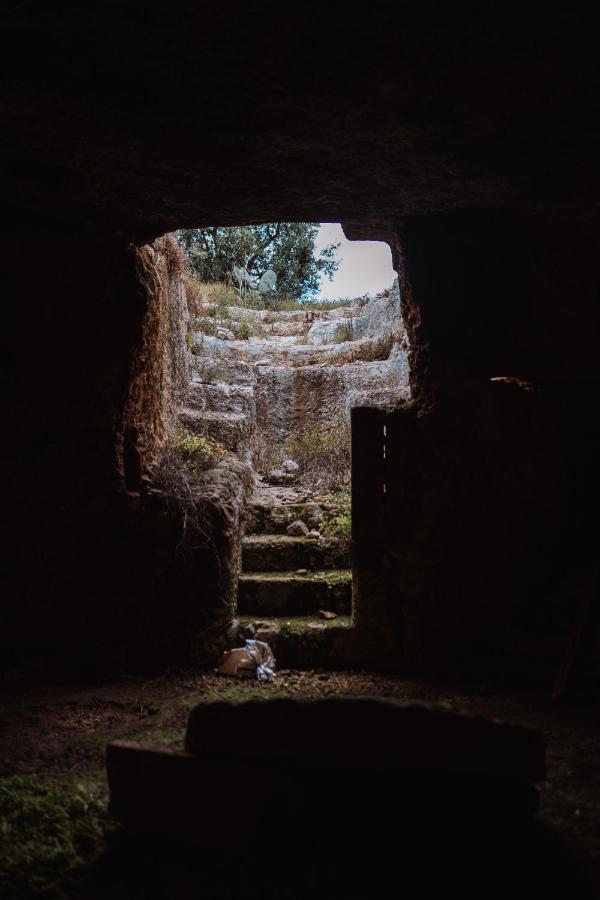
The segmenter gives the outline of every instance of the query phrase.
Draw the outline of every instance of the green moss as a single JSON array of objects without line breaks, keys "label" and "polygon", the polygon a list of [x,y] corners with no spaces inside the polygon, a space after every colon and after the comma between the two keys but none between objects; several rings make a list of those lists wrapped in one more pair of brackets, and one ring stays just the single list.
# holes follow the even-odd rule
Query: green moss
[{"label": "green moss", "polygon": [[249,574],[253,581],[268,582],[281,582],[285,583],[294,582],[316,582],[325,583],[331,585],[343,583],[350,583],[352,580],[351,570],[342,569],[334,570],[321,570],[306,571],[306,574],[299,574],[295,572],[272,572],[268,571],[264,572],[253,572]]},{"label": "green moss", "polygon": [[342,539],[349,542],[351,538],[351,501],[349,492],[340,492],[337,497],[330,505],[326,513],[327,517],[321,529],[323,536]]},{"label": "green moss", "polygon": [[35,776],[19,776],[0,777],[0,896],[5,900],[27,896],[50,898],[66,898],[68,888],[81,878],[84,867],[94,861],[104,849],[107,836],[115,827],[108,816],[105,802],[94,795],[83,786],[67,787],[54,782],[43,782]]},{"label": "green moss", "polygon": [[325,581],[328,585],[347,584],[352,582],[352,574],[351,570],[343,570],[329,570],[318,573],[319,579]]},{"label": "green moss", "polygon": [[248,625],[258,621],[267,623],[270,625],[277,626],[283,636],[301,633],[307,629],[310,625],[318,624],[328,628],[351,627],[351,616],[338,616],[334,619],[330,620],[324,620],[317,616],[301,617],[279,618],[260,618],[248,616],[246,617],[239,617],[240,624],[244,625]]}]

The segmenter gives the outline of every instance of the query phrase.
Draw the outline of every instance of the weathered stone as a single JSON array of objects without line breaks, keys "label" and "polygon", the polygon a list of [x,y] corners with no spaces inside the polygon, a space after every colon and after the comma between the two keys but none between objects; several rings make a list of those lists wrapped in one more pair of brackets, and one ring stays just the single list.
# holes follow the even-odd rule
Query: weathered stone
[{"label": "weathered stone", "polygon": [[266,477],[268,482],[274,485],[282,485],[288,483],[290,480],[290,475],[283,469],[271,469]]},{"label": "weathered stone", "polygon": [[319,540],[310,531],[307,537],[278,534],[262,534],[246,536],[242,542],[242,564],[244,571],[292,571],[299,568],[310,569],[336,569],[349,568],[350,562],[349,550],[346,544],[340,541],[333,540],[325,542]]},{"label": "weathered stone", "polygon": [[264,625],[256,629],[255,638],[268,644],[271,646],[276,642],[280,629],[275,623],[271,623],[268,625]]},{"label": "weathered stone", "polygon": [[295,537],[306,537],[308,534],[310,529],[308,527],[302,520],[296,520],[289,525],[288,524],[287,531],[288,535]]},{"label": "weathered stone", "polygon": [[[381,819],[381,835],[390,827],[388,819],[380,815],[382,794],[395,811],[395,822],[409,828],[437,823],[444,833],[448,827],[472,831],[487,825],[514,824],[532,817],[538,798],[530,784],[545,779],[544,740],[538,731],[462,715],[445,710],[360,698],[338,698],[312,701],[287,699],[253,700],[243,703],[203,702],[190,712],[183,753],[146,749],[132,742],[118,741],[106,748],[111,813],[132,832],[166,835],[210,844],[219,842],[231,826],[231,809],[254,808],[252,834],[260,841],[274,818],[286,834],[304,832],[316,819],[328,822],[337,836],[353,834],[357,821],[368,822],[371,835]],[[239,738],[255,734],[268,735],[268,741]],[[346,778],[331,778],[331,774],[345,772]],[[210,809],[210,816],[199,815],[199,809]]]},{"label": "weathered stone", "polygon": [[299,464],[295,460],[291,459],[286,459],[282,464],[282,469],[289,473],[293,473],[297,472],[300,468]]},{"label": "weathered stone", "polygon": [[[492,721],[439,708],[362,698],[337,698],[317,700],[296,699],[251,700],[237,705],[220,701],[199,704],[190,713],[185,744],[186,752],[219,756],[226,746],[235,747],[239,757],[263,762],[268,756],[309,768],[327,761],[334,766],[376,771],[381,769],[465,773],[517,779],[523,782],[540,781],[546,778],[544,742],[541,732],[520,726]],[[236,742],[234,736],[251,732],[271,735],[268,747],[256,741]]]},{"label": "weathered stone", "polygon": [[238,611],[242,615],[283,616],[304,616],[314,614],[320,608],[334,609],[342,615],[350,614],[352,594],[352,584],[350,572],[319,572],[302,575],[291,572],[252,572],[240,574],[238,585]]}]

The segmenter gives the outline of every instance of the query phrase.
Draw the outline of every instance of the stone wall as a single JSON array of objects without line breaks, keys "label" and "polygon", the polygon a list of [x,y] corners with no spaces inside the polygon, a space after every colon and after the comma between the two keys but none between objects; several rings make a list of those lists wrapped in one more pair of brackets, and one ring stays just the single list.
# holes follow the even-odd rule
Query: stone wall
[{"label": "stone wall", "polygon": [[[387,4],[340,18],[335,5],[320,8],[318,30],[303,5],[268,4],[269,40],[265,40],[265,20],[246,4],[178,5],[175,16],[153,1],[139,18],[130,4],[69,4],[59,16],[49,4],[12,4],[4,63],[10,75],[3,86],[2,226],[4,378],[3,504],[6,538],[0,642],[4,667],[35,653],[88,663],[99,647],[122,646],[120,612],[131,602],[127,640],[156,665],[190,656],[176,636],[186,633],[189,609],[202,609],[218,558],[210,552],[183,568],[175,563],[181,525],[152,493],[142,503],[146,465],[156,446],[128,384],[149,296],[137,282],[136,245],[179,227],[287,220],[353,222],[363,236],[395,241],[409,351],[412,409],[398,416],[406,459],[398,459],[398,480],[412,491],[396,510],[404,530],[368,560],[375,574],[393,557],[380,619],[388,622],[389,664],[467,660],[479,633],[502,653],[523,633],[519,609],[538,622],[532,634],[565,636],[578,604],[577,576],[597,553],[599,425],[598,141],[595,127],[599,102],[596,30],[587,4],[519,10],[519,28],[511,9],[499,4]],[[172,635],[162,640],[164,604],[181,595]],[[521,655],[532,672],[540,659],[557,661],[556,642],[549,657],[530,643]],[[515,376],[535,386],[523,395],[517,383],[489,382],[494,376]],[[36,81],[23,61],[34,55],[45,78]],[[304,77],[308,57],[319,60],[317,80]],[[224,46],[229,48],[227,79],[220,68]],[[559,604],[556,621],[549,612],[548,595]],[[133,431],[123,430],[127,402]]]},{"label": "stone wall", "polygon": [[[5,358],[15,391],[4,410],[11,423],[11,438],[3,444],[8,563],[3,572],[3,607],[0,637],[4,670],[23,663],[104,674],[204,661],[219,652],[234,603],[239,549],[239,519],[246,473],[208,471],[198,489],[200,533],[189,532],[181,505],[161,491],[154,474],[168,430],[176,426],[180,400],[188,380],[188,354],[185,347],[186,307],[170,237],[136,248],[123,242],[37,226],[36,267],[31,266],[32,243],[16,231],[4,235],[3,247],[6,295],[10,298],[4,325],[12,356]],[[27,365],[21,360],[28,343],[40,340],[42,348]]]},{"label": "stone wall", "polygon": [[[582,602],[581,575],[594,570],[595,512],[598,499],[597,453],[600,448],[597,419],[588,415],[597,358],[588,352],[590,337],[582,334],[582,355],[568,382],[564,383],[564,350],[578,334],[561,331],[557,324],[574,322],[569,308],[575,284],[586,284],[577,306],[592,295],[598,277],[591,262],[598,235],[575,218],[562,223],[561,230],[533,228],[533,222],[509,214],[405,220],[397,260],[403,274],[402,298],[410,339],[412,406],[388,416],[368,410],[356,410],[353,440],[353,545],[357,625],[364,634],[363,649],[377,649],[380,661],[429,672],[450,671],[469,677],[518,677],[548,682],[556,668],[578,604]],[[559,232],[561,251],[558,263],[554,263]],[[598,313],[590,308],[589,323]]]},{"label": "stone wall", "polygon": [[367,302],[355,301],[353,305],[324,311],[310,307],[305,311],[286,311],[228,308],[228,322],[234,330],[238,322],[250,322],[262,332],[245,340],[236,340],[229,328],[227,339],[205,334],[195,334],[195,373],[185,405],[182,420],[193,430],[202,430],[263,470],[279,463],[291,452],[286,448],[292,438],[308,428],[321,432],[350,425],[350,408],[356,405],[395,406],[407,399],[409,377],[406,336],[400,311],[398,282],[392,288]]}]

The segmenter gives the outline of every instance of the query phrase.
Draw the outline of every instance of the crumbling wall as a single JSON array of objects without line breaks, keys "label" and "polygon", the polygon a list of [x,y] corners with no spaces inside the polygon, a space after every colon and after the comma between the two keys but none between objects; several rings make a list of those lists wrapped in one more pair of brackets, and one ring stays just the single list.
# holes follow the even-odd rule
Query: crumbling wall
[{"label": "crumbling wall", "polygon": [[134,263],[137,289],[144,312],[130,370],[130,374],[117,441],[117,467],[128,490],[140,490],[143,484],[148,484],[160,458],[160,451],[172,428],[190,377],[190,364],[184,337],[189,329],[189,318],[182,275],[182,255],[173,238],[166,236],[135,250]]},{"label": "crumbling wall", "polygon": [[[239,539],[238,518],[245,475],[215,470],[205,473],[194,528],[190,530],[184,507],[160,490],[154,475],[168,429],[175,426],[179,400],[187,377],[185,304],[170,237],[137,248],[123,241],[28,221],[28,229],[5,231],[2,244],[4,283],[9,298],[3,325],[10,349],[5,358],[14,388],[5,408],[12,436],[2,444],[7,528],[0,644],[3,670],[22,664],[106,674],[202,661],[219,652],[234,596]],[[39,352],[27,355],[27,349],[39,345]],[[28,235],[36,233],[35,250]]]},{"label": "crumbling wall", "polygon": [[[129,572],[119,608],[125,668],[151,668],[175,663],[187,665],[208,662],[221,652],[235,605],[240,551],[240,517],[249,480],[247,468],[234,455],[192,476],[168,471],[161,459],[170,453],[169,435],[189,425],[186,403],[193,388],[193,360],[185,340],[190,327],[183,280],[182,255],[173,238],[169,235],[137,250],[135,263],[138,288],[146,297],[146,310],[132,364],[118,445],[118,459],[128,491],[123,498]],[[182,463],[176,459],[170,466]]]}]

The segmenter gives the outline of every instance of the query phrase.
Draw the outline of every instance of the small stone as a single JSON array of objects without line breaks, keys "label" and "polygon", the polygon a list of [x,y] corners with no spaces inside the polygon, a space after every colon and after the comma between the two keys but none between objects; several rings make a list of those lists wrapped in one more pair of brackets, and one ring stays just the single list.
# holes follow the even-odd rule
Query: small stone
[{"label": "small stone", "polygon": [[304,568],[300,568],[294,571],[296,575],[301,575],[303,576],[308,575],[308,569]]},{"label": "small stone", "polygon": [[287,459],[283,462],[282,467],[286,472],[291,473],[296,473],[300,468],[299,464],[295,460],[291,459]]},{"label": "small stone", "polygon": [[268,474],[267,479],[271,484],[276,485],[280,485],[285,484],[289,479],[289,474],[282,469],[272,469]]},{"label": "small stone", "polygon": [[312,529],[314,530],[310,530],[307,536],[308,537],[313,539],[320,540],[322,536],[320,532],[316,530]]},{"label": "small stone", "polygon": [[304,522],[300,520],[296,520],[287,527],[287,531],[288,535],[301,537],[302,536],[306,537],[309,533],[309,528]]},{"label": "small stone", "polygon": [[327,620],[332,620],[338,617],[336,613],[332,611],[328,610],[323,610],[319,609],[318,612],[321,618]]},{"label": "small stone", "polygon": [[233,332],[229,329],[221,327],[218,327],[216,333],[216,337],[221,340],[234,340],[235,336]]}]

